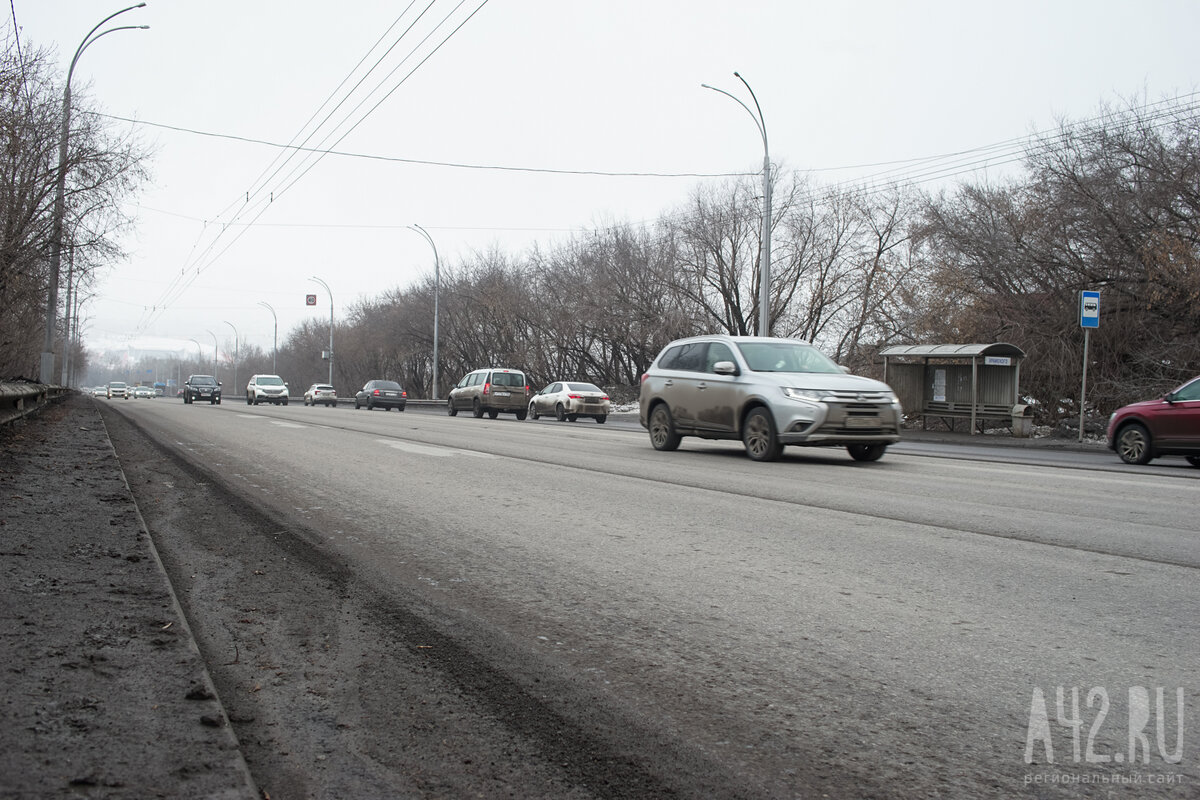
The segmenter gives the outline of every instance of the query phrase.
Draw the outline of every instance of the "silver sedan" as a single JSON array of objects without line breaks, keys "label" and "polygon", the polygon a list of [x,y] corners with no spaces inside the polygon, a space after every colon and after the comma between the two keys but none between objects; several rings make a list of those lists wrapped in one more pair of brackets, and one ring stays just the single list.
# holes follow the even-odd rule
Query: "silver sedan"
[{"label": "silver sedan", "polygon": [[557,420],[574,422],[580,417],[593,417],[600,425],[604,423],[611,409],[610,397],[602,390],[593,384],[584,382],[563,382],[559,381],[547,386],[533,397],[529,404],[529,416],[536,420],[542,415],[553,415]]}]

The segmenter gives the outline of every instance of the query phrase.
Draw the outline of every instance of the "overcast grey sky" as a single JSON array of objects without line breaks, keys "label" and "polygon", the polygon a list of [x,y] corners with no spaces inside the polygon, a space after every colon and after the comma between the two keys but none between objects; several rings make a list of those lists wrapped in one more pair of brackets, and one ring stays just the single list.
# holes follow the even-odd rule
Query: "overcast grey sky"
[{"label": "overcast grey sky", "polygon": [[[495,245],[514,254],[608,222],[649,222],[681,205],[704,178],[560,174],[552,171],[702,175],[753,172],[762,167],[762,141],[749,116],[731,100],[700,87],[707,82],[751,101],[732,73],[738,70],[758,94],[775,164],[831,183],[878,173],[882,164],[959,153],[1054,127],[1058,117],[1092,118],[1102,103],[1189,97],[1196,89],[1200,4],[1190,0],[947,2],[757,0],[419,0],[415,2],[283,0],[148,0],[147,6],[121,15],[119,23],[152,27],[105,36],[83,54],[72,83],[111,115],[136,120],[137,133],[155,148],[152,183],[137,200],[137,231],[125,242],[131,257],[111,267],[85,311],[89,347],[171,341],[181,349],[232,341],[231,321],[245,341],[270,349],[273,323],[261,300],[278,311],[281,336],[305,317],[329,318],[329,298],[311,275],[330,284],[337,314],[358,300],[433,274],[432,250],[406,226],[418,222],[434,236],[444,265]],[[83,36],[105,16],[131,3],[94,0],[10,0],[23,45],[56,47],[63,72]],[[273,175],[269,169],[285,144],[294,141],[330,96],[340,100],[366,71],[361,59],[380,64],[309,145],[376,158],[332,154]],[[390,158],[469,165],[438,167]],[[308,293],[320,295],[316,310],[303,305]]]}]

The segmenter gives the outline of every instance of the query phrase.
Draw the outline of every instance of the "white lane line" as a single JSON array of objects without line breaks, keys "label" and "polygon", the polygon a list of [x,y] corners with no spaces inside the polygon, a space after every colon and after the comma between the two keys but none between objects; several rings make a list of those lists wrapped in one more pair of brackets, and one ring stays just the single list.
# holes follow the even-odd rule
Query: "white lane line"
[{"label": "white lane line", "polygon": [[426,445],[389,439],[377,439],[376,441],[391,448],[414,454],[438,457],[446,457],[459,455],[490,459],[498,457],[493,454],[454,448]]},{"label": "white lane line", "polygon": [[302,429],[307,427],[307,425],[283,421],[271,420],[271,424],[286,428],[293,428]]}]

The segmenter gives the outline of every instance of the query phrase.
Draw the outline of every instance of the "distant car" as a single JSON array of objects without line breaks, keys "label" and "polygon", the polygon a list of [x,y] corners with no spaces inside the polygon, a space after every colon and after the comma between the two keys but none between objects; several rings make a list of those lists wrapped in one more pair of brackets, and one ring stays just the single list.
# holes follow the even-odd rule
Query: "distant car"
[{"label": "distant car", "polygon": [[256,374],[251,377],[246,389],[246,403],[256,405],[262,402],[287,405],[289,400],[288,386],[278,375]]},{"label": "distant car", "polygon": [[182,391],[185,404],[191,404],[198,400],[206,400],[211,404],[221,404],[221,384],[214,376],[206,375],[189,375],[185,383]]},{"label": "distant car", "polygon": [[1167,455],[1183,455],[1192,466],[1200,467],[1200,376],[1198,376],[1156,399],[1138,402],[1122,407],[1111,415],[1107,429],[1108,446],[1126,463],[1142,465],[1157,457]]},{"label": "distant car", "polygon": [[106,386],[99,386],[92,388],[90,393],[94,396],[101,397],[107,397],[108,391]]},{"label": "distant car", "polygon": [[106,388],[106,398],[111,399],[116,398],[129,399],[130,395],[127,384],[123,382],[110,382]]},{"label": "distant car", "polygon": [[492,419],[496,419],[499,413],[514,413],[519,421],[527,418],[530,391],[525,374],[519,370],[503,368],[486,368],[473,371],[462,378],[450,392],[447,399],[447,411],[450,416],[456,416],[459,410],[471,410],[474,417],[481,418],[485,413]]},{"label": "distant car", "polygon": [[757,462],[778,460],[784,446],[844,446],[855,461],[878,461],[890,444],[900,441],[901,404],[888,385],[872,379],[849,374],[812,344],[796,339],[710,335],[678,340],[665,347],[641,378],[639,421],[648,430],[652,446],[659,451],[676,451],[683,436],[741,440],[749,457]]},{"label": "distant car", "polygon": [[313,384],[304,392],[304,405],[312,405],[323,404],[330,407],[337,405],[337,395],[334,387],[328,384]]},{"label": "distant car", "polygon": [[611,409],[611,401],[607,394],[594,384],[583,382],[555,382],[545,387],[530,400],[528,411],[530,417],[536,420],[542,415],[554,415],[558,421],[568,420],[574,422],[580,417],[591,417],[601,424],[605,422]]},{"label": "distant car", "polygon": [[136,398],[153,398],[157,396],[153,388],[145,386],[138,386],[133,388],[133,396]]},{"label": "distant car", "polygon": [[395,408],[401,412],[405,410],[407,399],[407,394],[400,384],[394,381],[386,380],[370,380],[356,394],[354,404],[355,410],[365,406],[369,410],[382,407],[385,411],[391,408]]}]

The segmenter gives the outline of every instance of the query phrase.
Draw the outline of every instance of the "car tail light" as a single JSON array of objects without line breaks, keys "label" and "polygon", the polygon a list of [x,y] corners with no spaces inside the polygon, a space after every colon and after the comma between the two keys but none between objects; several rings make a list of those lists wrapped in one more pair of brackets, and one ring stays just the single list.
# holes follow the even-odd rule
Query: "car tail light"
[{"label": "car tail light", "polygon": [[373,392],[373,395],[376,396],[380,395],[380,391],[379,389],[375,389]]},{"label": "car tail light", "polygon": [[603,401],[610,401],[610,397],[608,396],[604,396],[600,399]]},{"label": "car tail light", "polygon": [[641,383],[643,383],[647,380],[648,376],[648,373],[643,373],[641,376]]},{"label": "car tail light", "polygon": [[487,396],[490,392],[490,383],[485,383],[483,387],[482,394]]},{"label": "car tail light", "polygon": [[405,391],[401,391],[401,396],[405,398],[407,397],[407,392]]},{"label": "car tail light", "polygon": [[568,394],[568,398],[571,399],[581,399],[582,397],[581,395],[577,394]]}]

